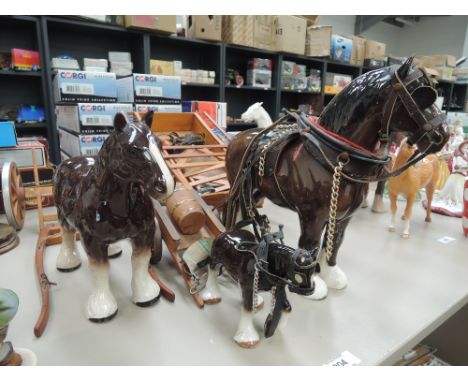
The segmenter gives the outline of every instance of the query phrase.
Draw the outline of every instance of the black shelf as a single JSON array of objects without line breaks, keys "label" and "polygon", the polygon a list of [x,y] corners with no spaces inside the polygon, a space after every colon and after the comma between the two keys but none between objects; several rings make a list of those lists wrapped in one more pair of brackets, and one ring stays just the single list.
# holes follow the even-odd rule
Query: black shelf
[{"label": "black shelf", "polygon": [[238,89],[245,90],[264,91],[270,91],[275,92],[276,90],[276,88],[267,88],[259,87],[244,85],[240,86],[232,85],[226,85],[226,89]]},{"label": "black shelf", "polygon": [[321,95],[321,92],[317,92],[307,91],[297,90],[281,89],[282,94],[283,93],[300,94],[317,95]]},{"label": "black shelf", "polygon": [[38,77],[38,78],[42,76],[42,74],[41,72],[31,71],[22,71],[4,70],[0,70],[0,76],[12,76],[31,77]]},{"label": "black shelf", "polygon": [[182,87],[192,87],[209,88],[218,88],[220,87],[219,84],[212,84],[194,83],[182,83]]},{"label": "black shelf", "polygon": [[[28,72],[0,71],[0,85],[9,91],[0,95],[0,103],[15,103],[44,105],[46,112],[47,123],[33,125],[18,125],[19,136],[35,133],[43,135],[49,140],[51,159],[57,164],[60,160],[60,152],[55,123],[51,68],[50,63],[53,57],[64,54],[74,56],[82,66],[84,57],[95,58],[107,58],[109,50],[127,51],[131,53],[135,73],[150,73],[150,59],[179,60],[183,62],[183,68],[211,70],[216,72],[215,84],[182,83],[182,100],[201,100],[227,102],[230,117],[239,117],[252,103],[261,102],[274,121],[279,115],[282,107],[294,108],[301,104],[311,104],[318,112],[336,94],[324,94],[325,77],[327,72],[331,72],[350,75],[354,78],[367,71],[375,69],[333,61],[327,58],[275,52],[256,48],[180,37],[146,30],[130,29],[120,26],[64,16],[0,16],[0,50],[7,50],[15,47],[40,51],[42,72]],[[307,67],[307,71],[314,69],[321,70],[322,88],[320,93],[281,89],[281,65],[284,60],[296,62]],[[246,79],[248,60],[253,57],[268,58],[272,60],[273,66],[271,88],[246,86],[225,85],[224,78],[227,67],[235,69]],[[447,98],[446,101],[465,104],[467,96],[467,84],[439,80],[440,86]],[[39,86],[31,86],[31,78],[42,79]]]},{"label": "black shelf", "polygon": [[43,123],[15,123],[15,128],[18,129],[46,129],[48,126],[49,125],[45,122],[41,122]]}]

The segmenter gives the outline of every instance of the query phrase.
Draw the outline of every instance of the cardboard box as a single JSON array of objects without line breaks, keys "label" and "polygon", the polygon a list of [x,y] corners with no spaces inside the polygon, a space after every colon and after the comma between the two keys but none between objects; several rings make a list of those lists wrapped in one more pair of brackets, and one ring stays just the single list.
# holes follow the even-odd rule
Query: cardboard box
[{"label": "cardboard box", "polygon": [[113,123],[115,116],[118,112],[128,113],[133,111],[133,106],[130,104],[121,104],[117,103],[113,104],[97,103],[79,103],[76,105],[56,105],[57,126],[61,128],[81,134],[109,134],[113,129]]},{"label": "cardboard box", "polygon": [[330,56],[331,46],[332,26],[312,26],[307,28],[306,42],[305,56],[321,57]]},{"label": "cardboard box", "polygon": [[352,40],[348,38],[339,35],[333,34],[331,42],[331,51],[330,55],[333,60],[344,63],[350,63],[351,59],[352,49]]},{"label": "cardboard box", "polygon": [[143,104],[135,104],[135,112],[141,113],[145,113],[149,111],[160,112],[182,112],[182,106],[180,105],[163,105]]},{"label": "cardboard box", "polygon": [[0,122],[0,147],[12,147],[17,146],[17,137],[14,122],[10,121],[3,121],[5,122]]},{"label": "cardboard box", "polygon": [[326,74],[325,90],[325,94],[337,94],[352,82],[352,76],[328,72]]},{"label": "cardboard box", "polygon": [[273,66],[272,61],[271,59],[255,58],[251,58],[253,59],[249,59],[247,69],[251,69],[272,70]]},{"label": "cardboard box", "polygon": [[428,62],[430,63],[429,67],[437,68],[438,67],[448,67],[455,68],[456,64],[456,57],[451,55],[431,55],[433,56],[428,56],[430,61]]},{"label": "cardboard box", "polygon": [[386,44],[372,40],[366,40],[365,43],[365,52],[364,59],[370,59],[383,60],[385,59],[386,45]]},{"label": "cardboard box", "polygon": [[208,126],[213,127],[213,125],[205,113],[209,115],[217,124],[221,129],[226,129],[227,125],[227,104],[224,102],[198,101],[182,101],[182,112],[197,112],[200,116],[206,123]]},{"label": "cardboard box", "polygon": [[58,70],[53,82],[54,98],[56,103],[98,102],[117,102],[117,82],[115,73],[109,73],[78,71]]},{"label": "cardboard box", "polygon": [[274,17],[275,16],[255,16],[235,15],[233,16],[222,16],[222,38],[225,43],[255,47],[260,49],[275,50]]},{"label": "cardboard box", "polygon": [[351,36],[352,44],[352,51],[350,63],[354,65],[362,66],[364,64],[365,50],[365,39],[357,36]]},{"label": "cardboard box", "polygon": [[269,70],[253,69],[251,70],[247,70],[247,85],[249,86],[265,88],[271,88],[271,86],[272,72]]},{"label": "cardboard box", "polygon": [[18,168],[33,168],[33,161],[32,154],[34,149],[36,161],[38,167],[45,167],[47,164],[46,155],[46,151],[44,145],[36,141],[32,142],[33,141],[23,142],[19,141],[17,146],[8,148],[4,148],[0,149],[0,168],[5,162],[14,161]]},{"label": "cardboard box", "polygon": [[151,74],[158,75],[174,76],[174,65],[173,61],[154,60],[150,60],[150,62]]},{"label": "cardboard box", "polygon": [[296,16],[282,15],[275,16],[276,51],[291,53],[300,55],[304,55],[307,23],[305,19]]},{"label": "cardboard box", "polygon": [[24,71],[36,71],[40,70],[40,57],[38,51],[34,51],[22,49],[13,48],[11,51],[11,68],[15,70]]},{"label": "cardboard box", "polygon": [[97,155],[102,145],[107,138],[109,134],[88,135],[84,135],[76,134],[62,129],[58,129],[60,146],[61,150],[71,157],[84,155],[88,156],[92,156]]},{"label": "cardboard box", "polygon": [[137,28],[153,30],[160,32],[169,33],[176,33],[176,15],[129,15],[131,16],[126,15],[125,18],[125,26],[128,28]]},{"label": "cardboard box", "polygon": [[214,41],[221,41],[222,35],[222,16],[218,15],[188,15],[188,24],[187,37],[205,40]]},{"label": "cardboard box", "polygon": [[181,96],[181,81],[180,77],[175,77],[158,75],[134,74],[132,76],[121,78],[117,80],[118,102],[141,103],[168,104],[180,104]]}]

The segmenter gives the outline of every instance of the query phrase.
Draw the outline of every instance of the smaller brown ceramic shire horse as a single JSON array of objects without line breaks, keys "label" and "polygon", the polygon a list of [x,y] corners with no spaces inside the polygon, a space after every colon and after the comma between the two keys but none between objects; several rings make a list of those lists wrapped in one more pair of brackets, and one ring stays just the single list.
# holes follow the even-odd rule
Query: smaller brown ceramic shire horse
[{"label": "smaller brown ceramic shire horse", "polygon": [[[259,342],[259,337],[253,325],[253,305],[254,295],[258,296],[258,291],[272,291],[275,301],[274,306],[265,323],[265,337],[271,337],[277,328],[282,316],[291,311],[291,306],[287,298],[285,287],[288,286],[290,292],[305,295],[313,293],[314,286],[311,280],[316,264],[318,250],[310,251],[292,248],[276,241],[283,238],[275,234],[268,235],[258,244],[255,236],[248,230],[236,229],[219,235],[214,241],[211,250],[208,288],[210,286],[213,274],[216,274],[215,269],[222,265],[226,270],[240,285],[242,297],[241,319],[234,339],[241,347],[253,347]],[[255,286],[255,278],[256,268],[258,272],[258,287]]]},{"label": "smaller brown ceramic shire horse", "polygon": [[[311,298],[316,299],[326,298],[328,288],[343,289],[347,284],[347,277],[337,264],[337,255],[352,214],[361,204],[369,183],[390,176],[384,170],[389,158],[378,158],[373,152],[382,134],[388,135],[394,131],[407,132],[411,143],[417,145],[419,154],[408,162],[410,166],[427,155],[441,150],[448,139],[444,114],[434,104],[437,95],[429,79],[422,70],[412,67],[412,56],[400,66],[386,67],[369,72],[355,79],[343,90],[331,100],[315,123],[301,116],[296,121],[302,132],[285,141],[271,167],[265,169],[264,176],[260,175],[258,160],[248,169],[252,179],[252,193],[260,197],[266,197],[276,204],[296,211],[299,216],[301,231],[298,247],[311,250],[317,247],[324,230],[328,230],[328,225],[334,169],[338,166],[338,158],[351,158],[343,169],[336,212],[336,228],[331,240],[334,248],[328,256],[320,255],[320,277],[314,275],[315,291]],[[234,200],[236,185],[245,183],[237,180],[244,178],[249,164],[244,158],[252,158],[263,147],[259,144],[265,136],[263,130],[251,129],[238,134],[229,144],[226,156],[226,166],[229,181],[231,185],[230,200]],[[225,214],[230,222],[242,206],[240,202],[235,209],[227,207]],[[265,163],[270,163],[267,156]]]},{"label": "smaller brown ceramic shire horse", "polygon": [[[123,239],[130,239],[133,247],[132,262],[133,275],[132,279],[133,301],[140,306],[147,306],[157,301],[160,294],[160,286],[149,276],[148,267],[155,234],[155,218],[151,197],[160,199],[168,196],[173,192],[174,180],[162,157],[155,137],[144,122],[129,123],[125,115],[120,113],[114,119],[114,130],[107,139],[96,157],[74,157],[62,162],[56,170],[54,193],[59,219],[63,232],[63,241],[57,262],[58,269],[73,269],[80,265],[80,259],[76,250],[74,238],[76,229],[80,232],[83,246],[87,254],[94,281],[94,289],[87,302],[87,315],[90,320],[98,322],[110,319],[117,313],[117,303],[110,289],[109,278],[108,245]],[[153,113],[148,113],[145,119],[149,125]]]}]

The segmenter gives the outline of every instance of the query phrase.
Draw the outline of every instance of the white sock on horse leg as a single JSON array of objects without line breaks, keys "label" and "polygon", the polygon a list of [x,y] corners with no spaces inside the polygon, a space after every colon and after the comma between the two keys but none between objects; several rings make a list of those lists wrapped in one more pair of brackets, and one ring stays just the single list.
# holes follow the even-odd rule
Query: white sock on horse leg
[{"label": "white sock on horse leg", "polygon": [[98,263],[91,259],[90,259],[89,264],[94,284],[92,292],[88,299],[87,306],[87,315],[90,320],[96,320],[94,321],[104,320],[112,317],[117,311],[117,303],[110,289],[109,278],[109,263]]},{"label": "white sock on horse leg", "polygon": [[144,305],[153,302],[160,296],[160,287],[151,277],[148,270],[150,257],[151,257],[151,250],[147,248],[138,252],[134,247],[131,261],[132,263],[132,279],[131,283],[132,289],[132,301],[138,305]]},{"label": "white sock on horse leg", "polygon": [[344,289],[347,285],[347,276],[337,265],[333,266],[328,265],[325,254],[324,252],[322,257],[321,255],[320,266],[320,274],[326,284],[328,288],[336,289],[341,290],[339,289]]},{"label": "white sock on horse leg", "polygon": [[314,291],[311,295],[305,296],[302,297],[313,300],[322,300],[327,297],[328,292],[328,288],[326,283],[325,282],[318,274],[313,274],[312,279],[314,283]]},{"label": "white sock on horse leg", "polygon": [[208,265],[208,278],[205,287],[201,292],[201,296],[205,303],[210,304],[215,304],[221,302],[221,295],[218,284],[216,270],[211,269]]},{"label": "white sock on horse leg", "polygon": [[259,335],[256,330],[253,324],[253,312],[246,311],[243,305],[241,308],[241,315],[237,331],[233,339],[242,347],[247,347],[245,348],[254,347],[259,341]]},{"label": "white sock on horse leg", "polygon": [[409,238],[410,220],[409,218],[404,221],[404,228],[402,234],[401,233],[402,238]]},{"label": "white sock on horse leg", "polygon": [[76,247],[75,236],[75,232],[63,229],[62,230],[62,242],[56,262],[56,268],[59,270],[66,271],[75,269],[79,267],[81,263],[81,259]]}]

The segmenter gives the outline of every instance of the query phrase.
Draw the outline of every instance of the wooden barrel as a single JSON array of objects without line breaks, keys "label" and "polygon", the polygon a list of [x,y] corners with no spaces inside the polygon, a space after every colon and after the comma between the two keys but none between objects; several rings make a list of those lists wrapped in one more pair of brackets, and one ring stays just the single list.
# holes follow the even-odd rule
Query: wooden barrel
[{"label": "wooden barrel", "polygon": [[188,235],[197,233],[205,224],[205,213],[192,194],[192,190],[188,190],[181,185],[177,185],[174,192],[166,201],[166,205],[168,212],[181,232]]}]

